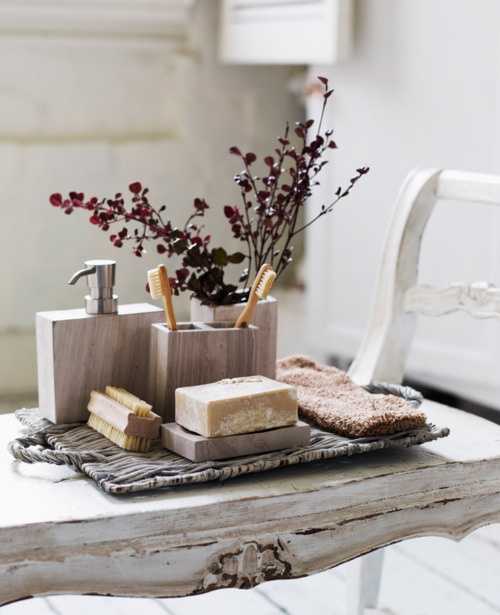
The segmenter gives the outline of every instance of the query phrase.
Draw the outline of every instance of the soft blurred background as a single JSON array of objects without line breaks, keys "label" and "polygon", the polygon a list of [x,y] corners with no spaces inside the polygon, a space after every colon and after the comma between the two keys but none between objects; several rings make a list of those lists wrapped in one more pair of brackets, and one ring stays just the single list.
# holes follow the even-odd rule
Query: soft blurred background
[{"label": "soft blurred background", "polygon": [[[123,191],[132,180],[148,185],[155,202],[167,204],[172,218],[182,221],[195,196],[204,196],[211,205],[209,228],[222,243],[229,238],[221,207],[239,198],[231,177],[240,170],[236,159],[227,153],[232,144],[264,155],[286,122],[318,116],[319,96],[312,85],[317,75],[326,75],[335,89],[328,121],[335,130],[337,145],[327,177],[308,206],[314,211],[361,164],[371,165],[371,172],[333,214],[310,229],[290,274],[276,292],[280,302],[280,354],[299,351],[346,366],[356,353],[367,322],[384,240],[398,189],[410,169],[420,166],[498,173],[500,166],[500,2],[493,0],[344,0],[342,15],[331,13],[332,0],[253,0],[225,3],[211,0],[0,0],[0,192],[1,196],[0,411],[36,403],[34,312],[82,306],[84,287],[67,287],[67,279],[88,257],[115,257],[119,264],[117,289],[121,302],[145,301],[145,270],[160,262],[154,252],[141,259],[112,247],[106,236],[84,220],[84,212],[66,216],[48,205],[48,194],[76,189],[101,195]],[[388,561],[399,583],[384,580],[382,598],[388,613],[500,613],[498,590],[499,539],[493,530],[483,530],[460,545],[425,540],[394,547]],[[496,321],[474,321],[458,314],[436,321],[421,318],[407,377],[434,396],[497,420],[499,393],[500,329]],[[425,236],[420,281],[440,286],[459,280],[499,282],[500,221],[496,210],[450,204],[439,206]],[[320,587],[318,579],[282,584],[289,590],[258,589],[236,604],[240,612],[282,613],[343,612],[343,600],[333,606],[326,590],[343,596],[345,575],[341,566]],[[154,608],[169,613],[230,612],[237,600],[215,603],[212,596],[180,603],[156,602]],[[37,600],[38,613],[86,612],[93,599],[76,599],[72,604]],[[417,574],[428,590],[409,605],[404,594]],[[111,613],[133,612],[125,601],[116,601]],[[186,296],[177,303],[179,313],[188,314]],[[5,610],[10,613],[24,608],[17,604]],[[427,600],[430,591],[435,602],[431,609]]]},{"label": "soft blurred background", "polygon": [[[223,221],[222,206],[240,197],[231,178],[240,170],[238,161],[227,152],[234,143],[253,151],[267,151],[287,120],[301,120],[305,111],[290,87],[301,68],[280,67],[224,66],[217,57],[219,9],[216,1],[167,0],[107,1],[87,3],[76,0],[12,2],[0,1],[0,158],[0,189],[2,193],[2,250],[1,275],[5,282],[0,307],[0,396],[31,398],[36,396],[34,317],[35,311],[83,307],[84,283],[74,288],[67,286],[68,276],[90,258],[110,257],[118,260],[117,290],[121,303],[146,301],[145,272],[162,260],[153,250],[141,260],[130,253],[129,248],[115,249],[104,234],[88,223],[85,211],[67,217],[47,204],[50,193],[82,190],[89,194],[113,196],[137,179],[150,188],[153,202],[168,205],[169,217],[183,224],[195,196],[205,197],[211,206],[209,231],[223,243],[231,234]],[[187,296],[175,303],[186,314]]]},{"label": "soft blurred background", "polygon": [[[371,165],[371,172],[329,218],[322,219],[306,236],[305,262],[299,248],[294,266],[276,292],[281,296],[280,354],[303,350],[345,365],[354,357],[367,321],[385,234],[399,186],[412,167],[426,166],[495,172],[499,165],[499,45],[497,29],[500,5],[493,0],[477,3],[467,0],[359,0],[218,2],[214,0],[108,0],[88,3],[77,0],[0,0],[0,169],[3,300],[0,304],[0,408],[7,409],[36,399],[34,312],[82,306],[84,287],[68,288],[66,280],[89,257],[111,257],[119,260],[118,287],[121,302],[145,301],[144,272],[159,261],[153,250],[140,260],[127,249],[114,249],[105,234],[86,223],[84,211],[66,217],[48,204],[48,194],[78,189],[90,194],[112,195],[136,179],[149,186],[154,203],[167,203],[171,217],[182,222],[195,196],[204,196],[211,206],[208,228],[217,240],[228,243],[229,227],[223,220],[222,207],[240,198],[231,177],[240,170],[237,159],[227,153],[231,144],[265,155],[286,123],[317,116],[320,98],[312,86],[318,73],[328,76],[335,90],[327,120],[335,130],[339,149],[332,153],[332,165],[309,206],[312,212],[361,164]],[[490,406],[498,406],[499,329],[494,321],[473,322],[460,314],[445,319],[421,321],[408,372],[413,381]],[[498,212],[486,208],[446,206],[438,209],[425,236],[421,280],[438,285],[460,280],[495,280],[498,276]],[[178,310],[186,315],[187,296],[177,301]],[[292,335],[287,323],[303,319]]]}]

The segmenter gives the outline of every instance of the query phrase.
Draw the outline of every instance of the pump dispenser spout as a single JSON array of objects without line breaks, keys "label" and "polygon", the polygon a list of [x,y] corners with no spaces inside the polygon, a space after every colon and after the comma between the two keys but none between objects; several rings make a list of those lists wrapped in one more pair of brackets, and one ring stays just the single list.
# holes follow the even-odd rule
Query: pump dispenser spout
[{"label": "pump dispenser spout", "polygon": [[78,271],[73,274],[68,282],[69,285],[74,285],[81,277],[95,273],[96,273],[96,271],[95,267],[86,267]]},{"label": "pump dispenser spout", "polygon": [[116,314],[118,310],[118,297],[113,293],[115,284],[116,266],[116,261],[110,260],[89,260],[84,263],[85,267],[73,274],[68,283],[73,286],[80,278],[85,277],[89,291],[89,294],[85,296],[85,306],[87,313],[92,315],[105,314]]}]

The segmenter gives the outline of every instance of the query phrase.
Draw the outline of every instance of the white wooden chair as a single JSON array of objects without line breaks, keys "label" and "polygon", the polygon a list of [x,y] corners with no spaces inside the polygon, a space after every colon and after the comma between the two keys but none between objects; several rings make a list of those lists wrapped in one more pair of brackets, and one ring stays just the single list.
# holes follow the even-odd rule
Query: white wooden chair
[{"label": "white wooden chair", "polygon": [[[423,406],[431,422],[452,428],[449,438],[409,449],[384,451],[328,462],[287,468],[264,474],[240,477],[223,484],[195,485],[149,495],[123,498],[104,495],[92,482],[64,467],[19,464],[10,459],[5,444],[18,433],[18,425],[13,415],[0,416],[0,483],[2,490],[0,521],[0,604],[31,596],[68,593],[160,597],[185,596],[225,587],[247,588],[272,579],[287,579],[312,574],[366,554],[359,562],[351,593],[350,615],[361,615],[365,609],[376,608],[382,547],[413,536],[438,535],[459,539],[475,528],[500,520],[500,427],[482,419],[427,400]],[[408,180],[402,191],[385,254],[374,316],[362,350],[351,371],[354,378],[363,383],[373,379],[398,382],[403,374],[404,356],[413,328],[414,316],[405,311],[410,307],[436,313],[461,308],[477,316],[500,315],[496,290],[414,291],[421,234],[437,197],[500,203],[500,179],[449,172],[419,171]]]},{"label": "white wooden chair", "polygon": [[[381,265],[372,316],[359,353],[350,370],[351,377],[358,383],[381,382],[401,383],[404,373],[406,358],[416,325],[416,315],[439,316],[462,310],[475,318],[500,318],[500,290],[493,285],[483,282],[468,284],[453,284],[447,288],[439,289],[417,283],[421,241],[428,221],[437,202],[448,200],[470,202],[476,204],[500,205],[500,177],[448,170],[424,169],[412,172],[402,186],[388,235]],[[375,608],[378,596],[383,562],[383,549],[358,560],[356,572],[351,579],[350,596],[350,615],[362,615],[365,608]]]}]

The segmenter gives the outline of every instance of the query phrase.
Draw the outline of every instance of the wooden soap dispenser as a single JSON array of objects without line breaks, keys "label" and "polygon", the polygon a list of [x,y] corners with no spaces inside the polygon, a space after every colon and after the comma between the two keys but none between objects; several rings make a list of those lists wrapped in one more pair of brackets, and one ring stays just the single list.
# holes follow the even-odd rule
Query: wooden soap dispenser
[{"label": "wooden soap dispenser", "polygon": [[76,272],[69,280],[69,284],[74,285],[83,277],[87,281],[88,293],[85,297],[85,309],[39,312],[36,317],[37,358],[40,415],[56,423],[68,423],[86,421],[88,417],[87,404],[91,390],[101,390],[110,385],[122,387],[142,399],[146,397],[147,389],[150,331],[152,323],[162,322],[163,316],[162,309],[146,303],[119,305],[117,296],[114,292],[116,273],[116,262],[111,260],[89,260],[84,263],[84,268]]}]

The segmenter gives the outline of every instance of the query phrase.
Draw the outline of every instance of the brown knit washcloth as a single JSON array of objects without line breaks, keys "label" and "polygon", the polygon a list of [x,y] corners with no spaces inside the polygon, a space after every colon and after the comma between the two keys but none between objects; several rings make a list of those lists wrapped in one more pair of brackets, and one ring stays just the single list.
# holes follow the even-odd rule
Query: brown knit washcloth
[{"label": "brown knit washcloth", "polygon": [[304,356],[292,356],[278,361],[277,379],[297,388],[300,411],[303,417],[323,429],[349,437],[357,437],[386,435],[423,427],[426,423],[425,414],[405,400],[394,395],[376,394],[370,393],[352,381],[346,373],[334,367],[323,366]]}]

